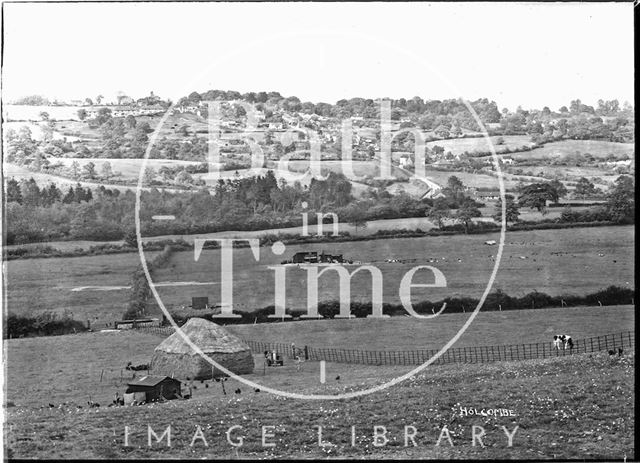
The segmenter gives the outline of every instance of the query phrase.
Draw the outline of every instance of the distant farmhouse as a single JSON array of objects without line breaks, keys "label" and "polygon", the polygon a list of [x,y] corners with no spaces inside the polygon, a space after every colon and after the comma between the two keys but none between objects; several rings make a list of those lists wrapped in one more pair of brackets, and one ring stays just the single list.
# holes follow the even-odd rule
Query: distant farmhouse
[{"label": "distant farmhouse", "polygon": [[498,190],[493,190],[491,191],[476,191],[475,194],[476,198],[480,200],[496,200],[500,199],[500,191]]}]

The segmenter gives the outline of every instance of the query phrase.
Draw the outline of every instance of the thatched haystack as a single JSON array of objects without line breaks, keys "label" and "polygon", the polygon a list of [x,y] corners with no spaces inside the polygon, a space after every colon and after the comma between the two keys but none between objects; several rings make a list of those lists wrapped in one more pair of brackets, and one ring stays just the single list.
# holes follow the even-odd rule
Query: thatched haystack
[{"label": "thatched haystack", "polygon": [[[253,373],[254,363],[250,348],[237,337],[231,334],[217,324],[201,318],[192,318],[180,328],[189,338],[198,347],[209,357],[224,367],[237,374],[244,374]],[[151,370],[154,375],[166,375],[172,377],[184,379],[210,379],[214,377],[223,376],[223,372],[213,366],[189,346],[180,334],[176,332],[170,336],[155,348],[151,363]]]}]

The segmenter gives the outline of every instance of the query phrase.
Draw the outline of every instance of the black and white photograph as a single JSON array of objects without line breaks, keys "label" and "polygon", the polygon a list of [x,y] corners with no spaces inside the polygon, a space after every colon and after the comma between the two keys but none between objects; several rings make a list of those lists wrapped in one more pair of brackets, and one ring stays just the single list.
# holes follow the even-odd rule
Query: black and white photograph
[{"label": "black and white photograph", "polygon": [[634,2],[355,2],[3,1],[1,22],[2,198],[2,453],[5,460],[308,459],[635,461],[635,185]]}]

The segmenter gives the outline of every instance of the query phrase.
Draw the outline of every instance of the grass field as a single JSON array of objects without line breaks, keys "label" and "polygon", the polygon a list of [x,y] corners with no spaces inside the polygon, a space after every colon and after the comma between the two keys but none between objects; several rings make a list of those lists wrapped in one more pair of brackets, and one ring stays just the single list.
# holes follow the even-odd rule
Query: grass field
[{"label": "grass field", "polygon": [[[40,397],[32,388],[19,390],[20,404],[6,409],[5,442],[9,458],[258,458],[382,458],[549,459],[560,458],[611,459],[634,458],[634,357],[632,353],[620,358],[601,353],[531,361],[476,365],[434,366],[410,380],[373,394],[351,400],[315,402],[287,399],[252,390],[234,380],[227,381],[228,392],[240,387],[242,394],[223,395],[219,383],[196,384],[192,399],[137,407],[121,407],[78,410],[73,403],[86,404],[87,395],[78,391],[86,387],[77,371],[87,363],[81,362],[66,380],[66,385],[45,396],[43,408],[38,408]],[[331,394],[365,388],[395,377],[407,371],[399,367],[371,367],[331,364],[327,365],[329,381],[323,385],[318,382],[318,364],[307,363],[300,372],[288,366],[249,376],[259,383],[297,392]],[[502,408],[513,410],[514,416],[502,417],[465,416],[460,407],[477,409]],[[172,429],[171,448],[164,443],[148,446],[147,441],[148,425],[159,435],[170,425]],[[380,448],[373,445],[373,426],[385,426],[390,442]],[[234,425],[242,426],[231,435],[245,437],[241,448],[233,448],[226,442],[225,433]],[[261,446],[261,426],[274,426],[274,447]],[[486,431],[482,445],[472,446],[472,425],[482,426]],[[417,433],[414,447],[410,440],[405,448],[403,432],[406,426],[415,426]],[[445,438],[439,446],[434,445],[444,426],[450,431],[451,443]],[[208,447],[200,439],[190,446],[198,425],[202,428]],[[323,438],[331,446],[319,447],[316,426],[323,426]],[[501,426],[506,426],[510,433],[518,426],[510,448]],[[45,403],[59,404],[62,399],[71,404],[50,409]],[[129,447],[124,446],[125,425],[129,427]],[[55,365],[61,371],[75,356]],[[355,445],[351,445],[351,425],[356,427]],[[24,343],[41,340],[19,340],[21,351],[28,347]],[[104,400],[111,400],[115,387],[111,387]],[[57,338],[62,348],[68,339]],[[94,382],[98,382],[98,370],[93,371]],[[102,400],[95,392],[92,400]]]},{"label": "grass field", "polygon": [[[90,162],[94,163],[97,173],[100,174],[102,167],[105,162],[110,162],[113,173],[117,175],[124,180],[130,180],[134,182],[138,181],[143,161],[143,159],[120,159],[86,158],[61,158],[55,160],[69,167],[74,161],[78,162],[81,168]],[[157,174],[160,168],[164,166],[171,167],[175,167],[179,166],[184,167],[191,165],[198,166],[200,162],[160,159],[148,159],[146,168],[153,168]]]},{"label": "grass field", "polygon": [[[123,369],[130,360],[134,364],[149,363],[155,347],[162,341],[162,337],[142,332],[121,331],[85,333],[73,335],[4,340],[7,363],[7,400],[19,406],[38,408],[49,403],[76,402],[82,404],[90,393],[97,402],[110,401],[122,378],[131,378],[132,372]],[[244,339],[268,342],[294,343],[299,346],[326,347],[371,350],[406,350],[439,348],[452,338],[469,314],[444,314],[434,320],[420,320],[412,318],[334,320],[227,326],[229,330]],[[630,305],[600,308],[595,307],[492,312],[481,312],[467,331],[453,347],[466,347],[515,343],[503,337],[507,331],[521,343],[549,341],[555,332],[570,332],[575,340],[602,334],[615,333],[633,329],[634,309]],[[255,357],[256,370],[248,379],[275,387],[288,387],[287,381],[297,381],[295,366],[287,362],[285,370],[271,370],[264,376],[260,354]],[[330,368],[331,374],[342,374],[346,382],[361,375],[372,375],[371,366],[332,364]],[[303,379],[311,372],[317,372],[317,364],[310,362],[304,366]],[[213,392],[204,387],[200,388],[199,396],[218,392],[219,384]],[[358,374],[349,373],[349,368],[357,368]],[[399,371],[394,367],[384,366],[394,371]]]},{"label": "grass field", "polygon": [[[314,347],[330,346],[337,349],[388,350],[433,349],[439,348],[451,339],[469,318],[469,314],[446,314],[446,310],[441,316],[428,320],[421,320],[410,317],[395,317],[388,320],[378,319],[323,320],[276,323],[257,325],[232,325],[227,328],[242,338],[266,342],[294,343],[299,346],[306,345]],[[553,308],[521,311],[481,311],[454,347],[470,347],[484,345],[519,343],[536,343],[551,339],[555,333],[569,332],[575,340],[605,334],[633,330],[634,322],[634,306]],[[508,338],[504,333],[512,333]]]},{"label": "grass field", "polygon": [[[380,161],[373,160],[371,161],[353,161],[352,163],[353,171],[357,177],[362,177],[366,176],[375,177],[380,174]],[[316,164],[316,168],[319,168],[325,176],[328,172],[345,173],[342,166],[344,161],[336,161],[326,160]],[[310,161],[290,161],[288,168],[293,172],[305,172],[310,167]],[[409,177],[403,172],[395,167],[392,167],[392,171],[391,173],[394,179],[405,179]]]},{"label": "grass field", "polygon": [[[459,178],[465,186],[475,188],[481,188],[499,190],[499,183],[498,178],[487,174],[479,173],[448,171],[444,171],[431,169],[427,166],[426,174],[429,179],[441,185],[446,186],[448,180],[451,176],[455,176]],[[510,174],[504,174],[503,179],[506,190],[514,190],[518,183]]]},{"label": "grass field", "polygon": [[[260,248],[260,261],[256,262],[249,249],[238,249],[234,254],[234,305],[237,310],[251,310],[273,304],[274,272],[267,267],[278,263],[298,251],[307,249],[342,254],[347,258],[373,263],[383,274],[383,299],[398,304],[400,279],[416,264],[432,265],[442,271],[447,279],[447,288],[413,289],[413,302],[459,296],[479,297],[487,284],[497,248],[483,245],[485,240],[498,239],[498,234],[391,239],[341,243],[288,246],[284,255],[276,256],[267,248]],[[502,261],[493,288],[498,288],[513,296],[520,296],[535,290],[553,295],[568,294],[585,295],[612,285],[632,287],[634,279],[634,228],[630,226],[512,232],[507,233]],[[129,285],[129,275],[140,262],[137,253],[88,257],[16,260],[5,262],[7,311],[21,313],[70,309],[78,320],[92,319],[98,326],[121,318],[129,297],[128,290],[100,291],[72,291],[74,287]],[[189,304],[192,296],[208,296],[211,303],[219,302],[220,260],[219,251],[205,250],[197,263],[192,252],[175,253],[168,266],[154,277],[155,282],[180,281],[213,282],[211,286],[158,287],[160,295],[167,306]],[[306,275],[303,269],[287,268],[287,303],[289,308],[306,308]],[[357,301],[371,301],[371,280],[366,271],[353,276],[351,299]],[[319,300],[335,299],[337,288],[335,271],[320,279]],[[416,282],[433,277],[423,270],[415,275]],[[406,264],[382,262],[391,259],[417,259]]]},{"label": "grass field", "polygon": [[[53,183],[58,187],[63,189],[67,189],[71,186],[75,187],[79,183],[82,187],[94,190],[101,186],[110,189],[116,189],[122,192],[129,190],[133,191],[136,187],[132,186],[113,184],[102,182],[90,182],[82,180],[78,181],[73,179],[40,172],[33,172],[21,166],[3,162],[3,173],[5,178],[14,178],[19,181],[23,179],[28,179],[33,178],[41,187]],[[143,190],[149,190],[149,187],[142,187]],[[166,191],[174,191],[171,188]]]},{"label": "grass field", "polygon": [[519,165],[516,169],[521,169],[525,172],[531,172],[540,177],[544,177],[548,178],[559,177],[564,179],[568,178],[574,181],[579,179],[581,177],[585,177],[591,180],[596,179],[601,179],[607,182],[615,182],[619,175],[610,170],[596,167],[579,167],[557,166],[535,166]]},{"label": "grass field", "polygon": [[[465,151],[471,154],[477,152],[488,152],[491,150],[490,145],[485,137],[479,137],[477,138],[462,138],[432,141],[427,143],[427,146],[432,149],[436,145],[444,148],[446,153],[450,151],[453,155],[465,153]],[[511,150],[520,148],[523,146],[532,146],[531,137],[524,135],[510,135],[499,137],[496,136],[490,137],[492,143],[497,153],[502,152],[507,149]],[[498,138],[502,138],[505,143],[498,145],[497,143]]]},{"label": "grass field", "polygon": [[588,153],[597,158],[603,158],[612,155],[618,157],[624,154],[633,159],[635,146],[633,143],[618,143],[605,141],[585,140],[563,140],[563,141],[548,143],[539,148],[534,149],[530,151],[512,154],[514,158],[519,160],[526,159],[541,159],[556,158],[560,156],[572,155],[577,153],[586,154]]},{"label": "grass field", "polygon": [[50,310],[61,314],[66,309],[70,310],[75,318],[82,321],[89,320],[95,325],[103,325],[108,322],[121,319],[129,298],[129,291],[87,291],[73,292],[74,287],[104,285],[115,286],[125,286],[130,284],[130,275],[139,263],[139,258],[136,253],[70,258],[60,258],[25,260],[4,262],[6,284],[4,289],[7,298],[6,311],[27,314],[33,314]]}]

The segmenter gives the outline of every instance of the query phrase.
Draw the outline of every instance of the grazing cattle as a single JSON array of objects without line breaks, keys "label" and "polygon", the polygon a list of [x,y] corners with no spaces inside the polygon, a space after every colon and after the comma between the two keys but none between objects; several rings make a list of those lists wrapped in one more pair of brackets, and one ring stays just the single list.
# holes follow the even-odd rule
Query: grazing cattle
[{"label": "grazing cattle", "polygon": [[571,337],[571,336],[562,334],[564,335],[554,335],[554,338],[553,342],[554,346],[558,351],[561,347],[566,350],[567,348],[572,349],[573,349],[573,341]]},{"label": "grazing cattle", "polygon": [[610,356],[611,356],[615,355],[615,351],[613,350],[609,350],[608,352]]},{"label": "grazing cattle", "polygon": [[618,356],[622,356],[623,352],[623,348],[621,347],[619,347],[618,350]]},{"label": "grazing cattle", "polygon": [[239,388],[235,390],[236,395],[237,394],[241,394],[241,389]]}]

